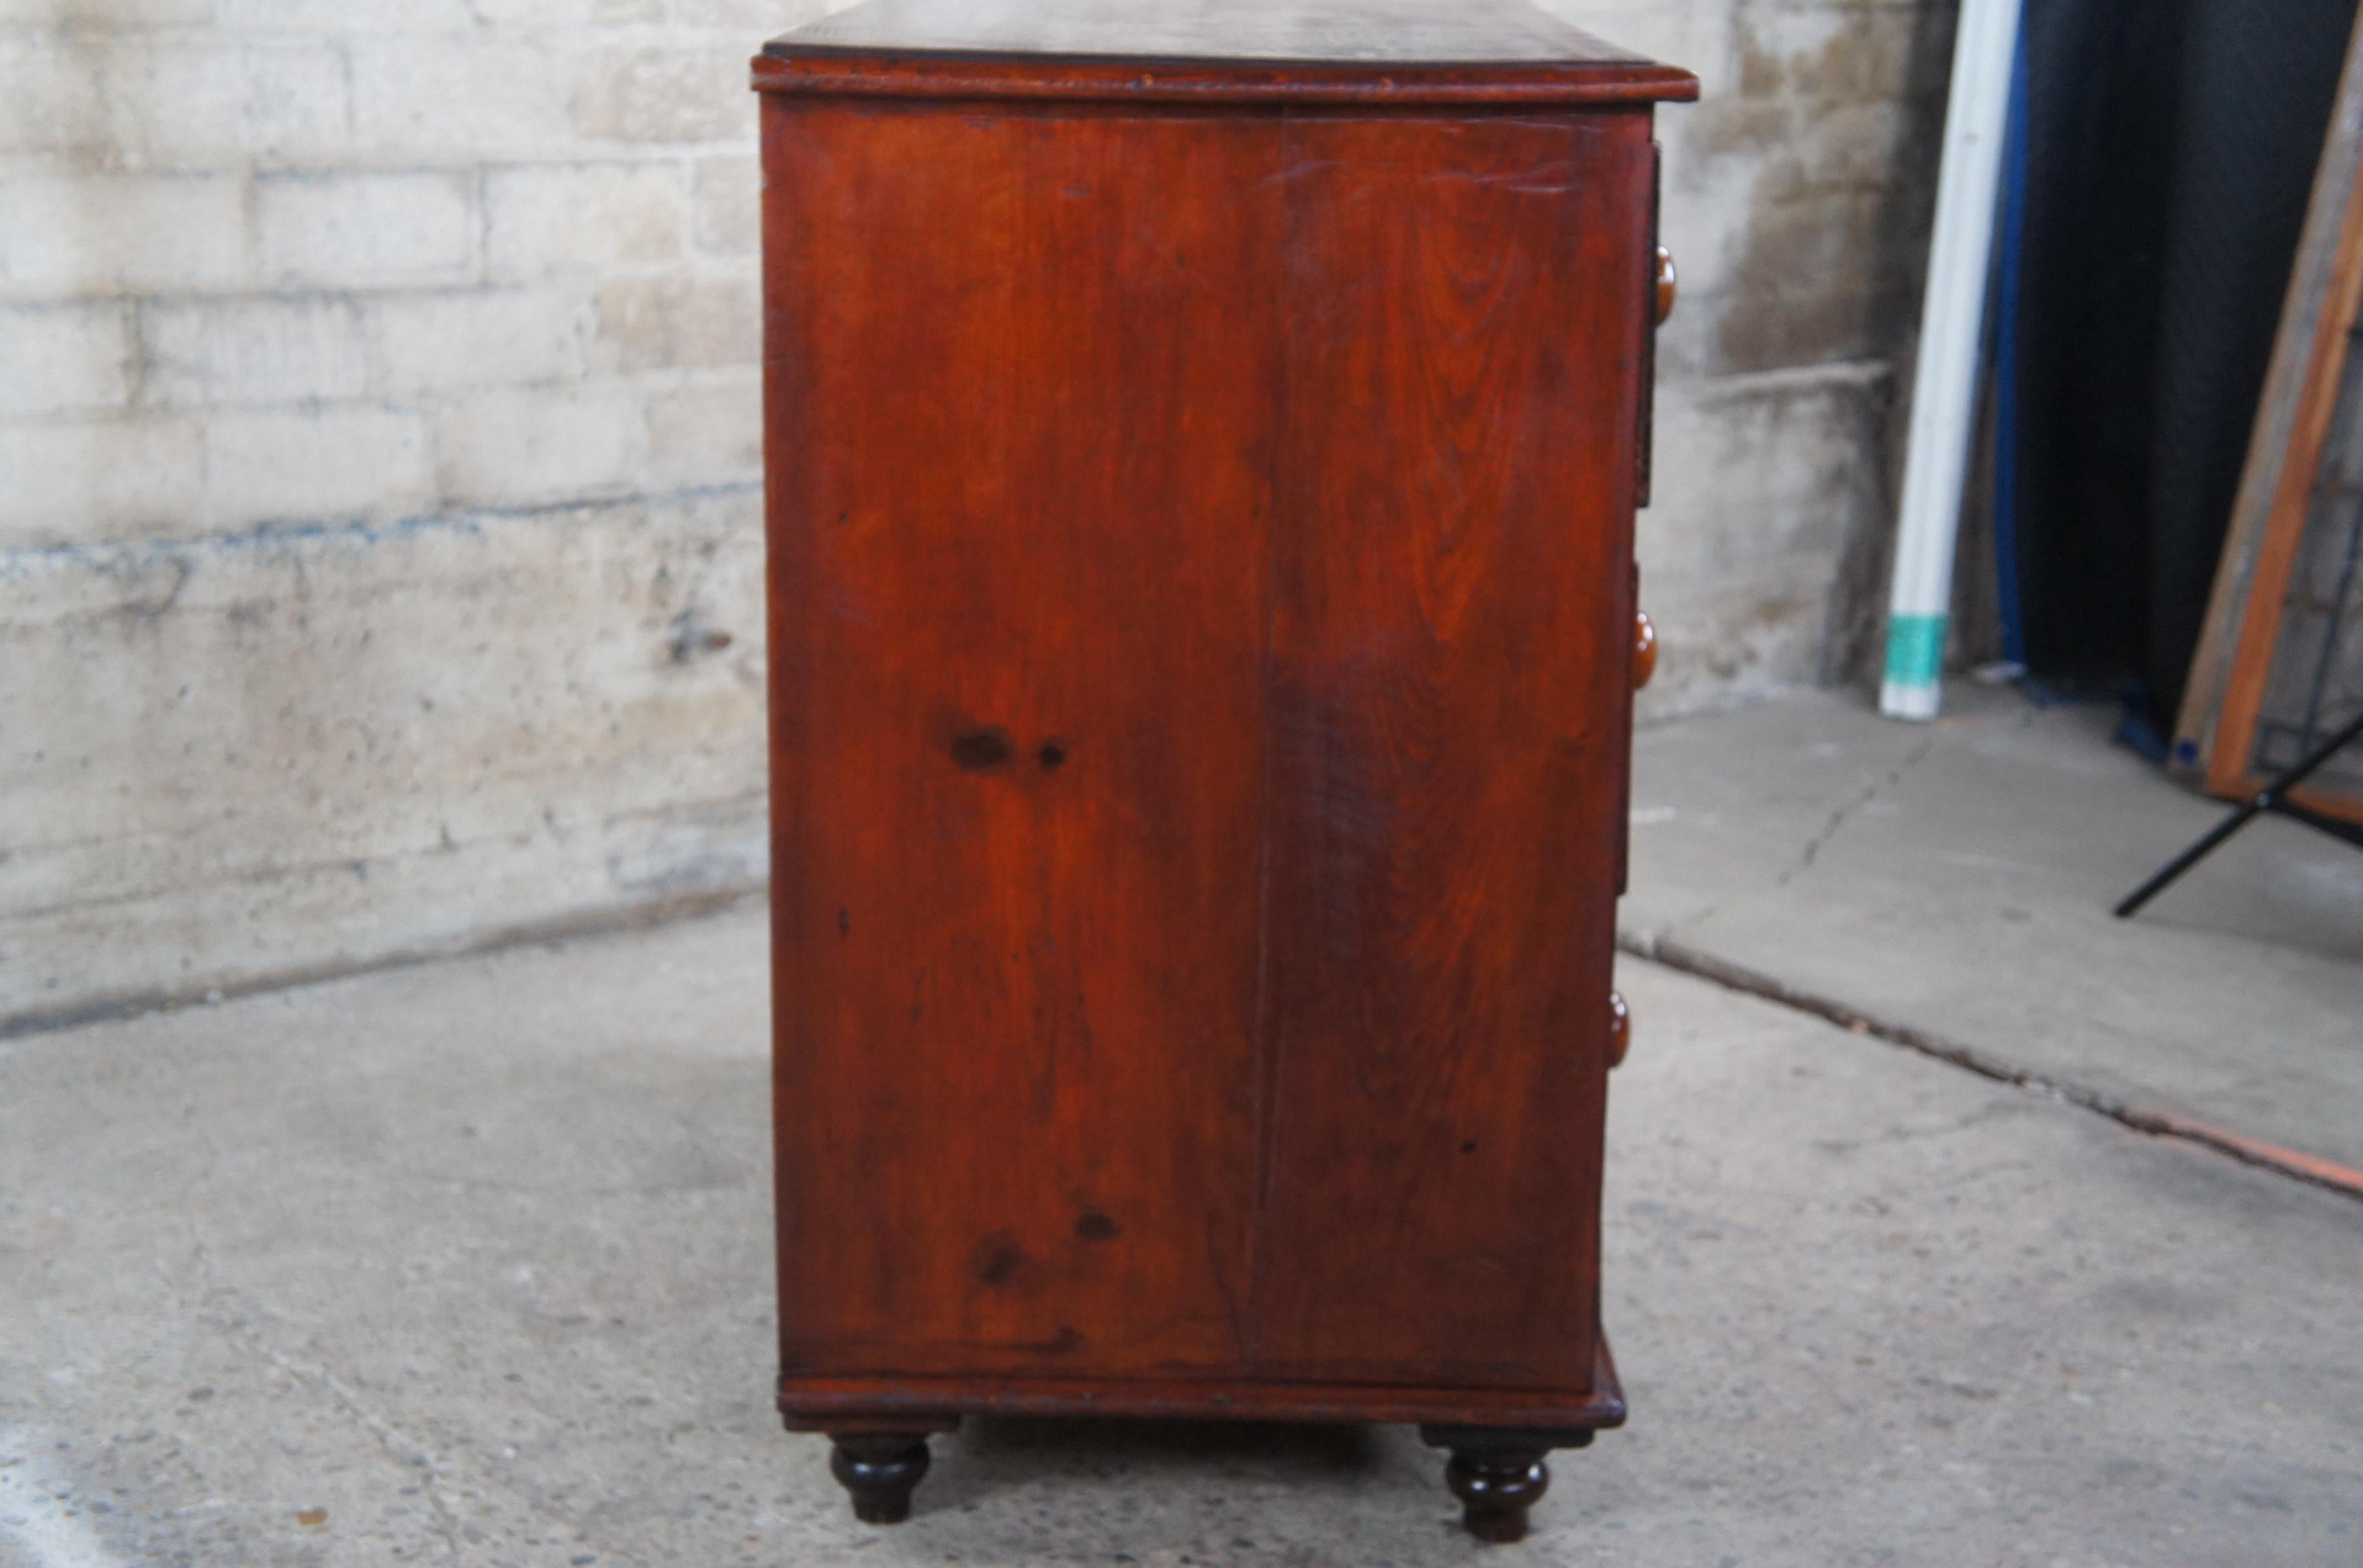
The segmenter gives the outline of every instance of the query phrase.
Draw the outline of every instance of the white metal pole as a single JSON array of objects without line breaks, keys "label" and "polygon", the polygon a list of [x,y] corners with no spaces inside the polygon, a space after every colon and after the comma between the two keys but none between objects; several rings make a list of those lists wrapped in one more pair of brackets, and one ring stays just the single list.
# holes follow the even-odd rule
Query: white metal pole
[{"label": "white metal pole", "polygon": [[1961,506],[1975,415],[1981,336],[1999,185],[2022,0],[1964,0],[1958,21],[1936,214],[1913,400],[1880,701],[1883,713],[1925,722],[1937,715]]}]

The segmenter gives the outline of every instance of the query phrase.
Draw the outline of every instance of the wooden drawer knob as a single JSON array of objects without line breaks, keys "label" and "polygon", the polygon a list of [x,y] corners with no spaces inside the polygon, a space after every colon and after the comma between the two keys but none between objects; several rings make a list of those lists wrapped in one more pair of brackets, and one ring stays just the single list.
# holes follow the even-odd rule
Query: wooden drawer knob
[{"label": "wooden drawer knob", "polygon": [[1652,619],[1646,613],[1637,613],[1636,621],[1633,673],[1635,688],[1638,690],[1648,685],[1653,677],[1658,660],[1659,641]]},{"label": "wooden drawer knob", "polygon": [[1608,1065],[1611,1069],[1622,1065],[1626,1056],[1630,1043],[1631,1019],[1629,1008],[1619,993],[1612,991],[1610,1000],[1611,1021]]},{"label": "wooden drawer knob", "polygon": [[1678,276],[1673,256],[1666,247],[1659,246],[1656,252],[1655,315],[1656,324],[1661,326],[1669,319],[1674,309],[1678,293]]}]

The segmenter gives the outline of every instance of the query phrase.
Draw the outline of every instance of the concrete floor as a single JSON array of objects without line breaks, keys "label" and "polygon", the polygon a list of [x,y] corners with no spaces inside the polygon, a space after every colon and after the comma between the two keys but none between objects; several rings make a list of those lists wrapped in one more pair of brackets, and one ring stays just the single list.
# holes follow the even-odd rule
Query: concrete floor
[{"label": "concrete floor", "polygon": [[2363,1204],[1641,961],[1625,966],[1638,1033],[1614,1097],[1605,1292],[1635,1419],[1585,1453],[1564,1455],[1529,1544],[1484,1550],[1458,1534],[1437,1462],[1408,1431],[994,1421],[943,1443],[911,1525],[876,1532],[850,1521],[816,1440],[786,1437],[771,1417],[762,912],[749,910],[650,933],[487,955],[0,1043],[0,1563],[11,1568],[391,1563],[730,1565],[1112,1563],[1367,1567],[1472,1562],[1739,1564],[2349,1564],[2363,1560]]},{"label": "concrete floor", "polygon": [[2363,855],[2294,823],[2267,820],[2247,830],[2131,922],[2115,922],[2110,909],[2224,813],[2109,740],[2113,709],[2034,707],[2014,693],[1958,683],[1947,690],[1949,717],[1933,727],[1887,722],[1850,693],[1809,693],[1645,732],[1636,746],[1631,888],[1620,916],[1627,944],[1673,962],[1804,997],[2134,1115],[2197,1121],[2225,1134],[2363,1174]]}]

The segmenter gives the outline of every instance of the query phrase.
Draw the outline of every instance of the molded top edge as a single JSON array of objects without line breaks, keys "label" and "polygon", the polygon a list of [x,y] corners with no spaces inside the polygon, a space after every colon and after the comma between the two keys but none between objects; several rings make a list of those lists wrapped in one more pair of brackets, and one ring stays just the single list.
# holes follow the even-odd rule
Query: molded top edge
[{"label": "molded top edge", "polygon": [[773,40],[756,63],[756,86],[777,91],[1029,96],[1337,97],[1450,102],[1641,102],[1695,98],[1696,77],[1622,50],[1520,0],[866,0]]}]

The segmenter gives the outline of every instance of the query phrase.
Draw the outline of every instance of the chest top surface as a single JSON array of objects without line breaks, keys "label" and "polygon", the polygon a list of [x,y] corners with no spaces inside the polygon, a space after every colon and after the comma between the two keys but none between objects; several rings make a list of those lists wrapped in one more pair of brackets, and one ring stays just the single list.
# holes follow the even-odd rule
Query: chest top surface
[{"label": "chest top surface", "polygon": [[1174,0],[1156,5],[1129,0],[865,0],[854,6],[790,33],[782,41],[792,49],[824,47],[869,50],[1104,59],[1345,62],[1475,62],[1647,63],[1523,0]]},{"label": "chest top surface", "polygon": [[1115,85],[1121,72],[1138,88],[1188,84],[1195,96],[1293,90],[1303,94],[1388,95],[1412,101],[1442,89],[1448,96],[1648,101],[1694,97],[1696,78],[1623,50],[1523,0],[864,0],[860,4],[771,41],[758,63],[758,86],[786,87],[793,69],[810,88],[848,90],[892,78],[905,86],[960,83],[966,91],[1025,92]]}]

